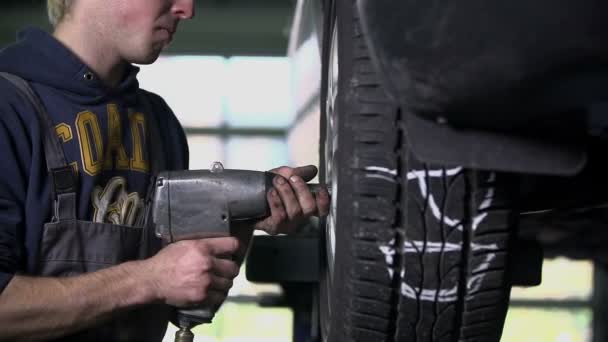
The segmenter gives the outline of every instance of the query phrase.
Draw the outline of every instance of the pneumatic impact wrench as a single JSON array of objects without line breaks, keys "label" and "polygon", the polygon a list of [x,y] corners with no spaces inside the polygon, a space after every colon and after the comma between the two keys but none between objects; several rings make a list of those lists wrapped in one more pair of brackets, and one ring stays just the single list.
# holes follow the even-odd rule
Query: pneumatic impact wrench
[{"label": "pneumatic impact wrench", "polygon": [[[270,215],[266,193],[271,190],[275,174],[267,172],[243,170],[225,170],[220,162],[215,162],[209,170],[173,171],[160,173],[156,179],[153,209],[153,218],[156,234],[166,244],[182,240],[231,236],[230,226],[232,221],[261,219]],[[177,313],[177,320],[180,330],[176,333],[175,342],[185,342],[193,341],[194,336],[190,329],[200,324],[210,323],[215,313],[215,308],[200,307],[195,309],[180,309]],[[308,184],[312,192],[318,191],[322,186],[315,184]]]}]

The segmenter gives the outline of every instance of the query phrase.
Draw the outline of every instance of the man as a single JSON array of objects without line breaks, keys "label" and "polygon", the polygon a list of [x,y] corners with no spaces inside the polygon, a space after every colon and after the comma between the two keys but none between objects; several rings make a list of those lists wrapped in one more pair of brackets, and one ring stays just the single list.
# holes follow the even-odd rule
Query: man
[{"label": "man", "polygon": [[[40,99],[42,106],[35,106],[12,81],[0,77],[0,154],[3,160],[0,181],[0,340],[30,339],[113,340],[160,340],[164,334],[169,313],[168,306],[191,307],[200,304],[217,306],[223,302],[245,254],[253,227],[240,227],[238,237],[183,241],[170,245],[159,252],[145,213],[150,176],[163,169],[187,169],[188,152],[185,137],[174,115],[160,97],[139,89],[136,77],[138,69],[131,63],[151,64],[170,42],[179,22],[194,17],[194,0],[47,0],[49,15],[55,28],[52,36],[40,30],[31,29],[20,34],[20,41],[0,52],[0,72],[8,72],[26,80]],[[283,167],[276,170],[275,189],[267,195],[273,216],[254,225],[272,234],[292,232],[298,221],[314,214],[326,215],[330,198],[325,191],[313,197],[304,183],[316,173],[315,167],[291,168]],[[236,262],[228,260],[227,256],[236,256]]]}]

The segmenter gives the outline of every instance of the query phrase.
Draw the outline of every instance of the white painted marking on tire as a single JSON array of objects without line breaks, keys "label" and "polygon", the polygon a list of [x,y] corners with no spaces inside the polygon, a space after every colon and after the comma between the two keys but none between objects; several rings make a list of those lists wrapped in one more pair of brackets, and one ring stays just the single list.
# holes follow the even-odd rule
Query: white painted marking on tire
[{"label": "white painted marking on tire", "polygon": [[380,245],[379,247],[380,251],[384,254],[385,258],[387,264],[392,266],[394,261],[394,255],[396,254],[395,245],[395,239],[393,239],[386,245]]},{"label": "white painted marking on tire", "polygon": [[393,278],[394,272],[393,263],[394,265],[394,257],[396,253],[395,243],[396,243],[395,239],[393,239],[386,245],[380,245],[379,247],[380,251],[384,254],[386,263],[387,263],[388,267],[388,272],[391,279]]},{"label": "white painted marking on tire", "polygon": [[[447,177],[456,175],[463,170],[461,166],[450,170],[413,170],[407,174],[407,180],[417,180],[421,196],[426,199],[433,215],[439,222],[443,221],[447,225],[462,230],[463,228],[459,221],[448,217],[442,213],[433,196],[428,190],[426,182],[427,177]],[[447,289],[423,289],[412,287],[402,280],[401,289],[401,294],[406,297],[421,301],[440,302],[455,302],[458,297],[458,286]],[[425,253],[455,252],[463,250],[462,244],[425,241],[404,241],[403,253],[420,253],[423,249]],[[486,276],[491,264],[496,258],[496,253],[488,253],[483,261],[471,273],[482,273],[471,276],[467,282],[467,296],[480,290]],[[491,207],[495,194],[495,187],[489,187],[482,202],[478,207],[478,211],[486,210]],[[470,248],[474,251],[486,250],[491,251],[499,249],[497,244],[482,244],[472,243]],[[487,216],[487,211],[473,217],[472,230],[475,231]],[[488,183],[494,182],[496,178],[496,173],[490,173]],[[401,269],[401,278],[405,279],[405,269]]]},{"label": "white painted marking on tire", "polygon": [[[479,207],[477,211],[485,210],[491,207],[495,194],[495,189],[491,186],[487,191],[482,202]],[[480,213],[474,217],[472,227],[472,231],[476,231],[478,227],[483,221],[487,216],[487,212],[482,212],[484,213]],[[495,173],[491,173],[489,177],[488,182],[493,182],[495,179]]]},{"label": "white painted marking on tire", "polygon": [[[462,250],[462,244],[456,243],[452,243],[434,242],[426,241],[426,246],[425,253],[453,252],[460,251]],[[422,250],[425,244],[425,241],[404,241],[404,253],[417,253]],[[470,248],[474,251],[487,250],[497,250],[499,249],[497,244],[482,244],[472,243]]]},{"label": "white painted marking on tire", "polygon": [[445,290],[429,289],[421,289],[411,286],[404,282],[402,282],[401,287],[401,294],[406,297],[414,299],[423,301],[438,302],[455,302],[457,299],[457,295],[458,289],[456,286],[450,289]]},{"label": "white painted marking on tire", "polygon": [[[427,175],[427,170],[413,170],[407,173],[407,180],[411,180],[422,177],[431,177],[435,178],[444,176],[444,169],[438,170],[429,170]],[[454,176],[461,172],[463,168],[461,167],[445,170],[445,175],[449,177]]]},{"label": "white painted marking on tire", "polygon": [[[401,295],[416,300],[432,302],[455,302],[458,297],[458,287],[456,286],[446,289],[422,289],[415,287],[413,287],[402,281],[401,288]],[[467,295],[473,294],[481,289],[482,285],[487,273],[482,273],[472,276],[467,283]],[[485,261],[472,271],[472,273],[482,272],[490,269],[491,263],[496,257],[496,253],[486,254]]]},{"label": "white painted marking on tire", "polygon": [[474,273],[487,270],[490,268],[490,263],[496,258],[496,254],[495,253],[491,253],[486,255],[485,260],[484,262],[480,263],[480,265],[471,272]]},{"label": "white painted marking on tire", "polygon": [[[487,274],[487,272],[475,275],[470,278],[467,283],[467,287],[468,291],[467,296],[473,295],[481,289],[484,280]],[[487,270],[491,267],[491,263],[496,257],[496,253],[492,253],[486,255],[485,261],[481,263],[478,267],[473,270],[472,273],[482,272]]]},{"label": "white painted marking on tire", "polygon": [[383,167],[372,166],[370,167],[366,167],[365,170],[368,171],[374,171],[389,174],[395,176],[397,176],[397,170],[395,169],[390,169]]},{"label": "white painted marking on tire", "polygon": [[489,188],[483,201],[479,207],[479,211],[480,210],[488,209],[491,205],[494,197],[494,188]]},{"label": "white painted marking on tire", "polygon": [[365,177],[368,178],[373,178],[382,179],[388,181],[392,183],[396,183],[396,180],[393,178],[388,176],[377,174],[366,174]]},{"label": "white painted marking on tire", "polygon": [[497,244],[482,244],[472,243],[471,248],[473,251],[488,250],[498,250],[499,248]]},{"label": "white painted marking on tire", "polygon": [[474,230],[475,232],[478,227],[480,223],[481,224],[486,217],[487,215],[487,213],[482,213],[480,214],[475,216],[473,222],[472,227],[473,232]]},{"label": "white painted marking on tire", "polygon": [[[420,191],[422,197],[428,199],[428,203],[432,213],[435,218],[439,221],[441,221],[443,216],[443,222],[451,227],[455,227],[459,230],[463,230],[459,220],[451,219],[447,215],[442,215],[441,211],[438,206],[432,194],[428,192],[426,184],[426,179],[427,175],[426,171],[412,171],[408,173],[408,180],[417,178]],[[457,169],[447,170],[446,169],[445,174],[449,176],[452,175],[456,175],[463,168],[455,168]],[[432,174],[433,175],[437,175],[439,172],[442,176],[444,174],[444,170],[432,170],[427,172],[430,178]],[[412,178],[409,176],[412,175]]]}]

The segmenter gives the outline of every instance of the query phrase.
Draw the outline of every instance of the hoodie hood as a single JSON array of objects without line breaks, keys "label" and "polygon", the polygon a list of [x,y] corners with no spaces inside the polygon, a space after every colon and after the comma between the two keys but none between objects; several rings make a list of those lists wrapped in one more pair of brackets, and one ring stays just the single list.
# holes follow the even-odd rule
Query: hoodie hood
[{"label": "hoodie hood", "polygon": [[30,82],[48,86],[61,92],[69,98],[71,102],[86,105],[93,105],[105,102],[110,98],[118,94],[127,104],[136,101],[136,96],[139,86],[137,79],[139,68],[129,65],[122,80],[116,88],[110,88],[103,83],[100,78],[69,49],[47,32],[37,28],[28,28],[18,33],[17,42],[0,51],[0,71],[8,71],[21,77]]}]

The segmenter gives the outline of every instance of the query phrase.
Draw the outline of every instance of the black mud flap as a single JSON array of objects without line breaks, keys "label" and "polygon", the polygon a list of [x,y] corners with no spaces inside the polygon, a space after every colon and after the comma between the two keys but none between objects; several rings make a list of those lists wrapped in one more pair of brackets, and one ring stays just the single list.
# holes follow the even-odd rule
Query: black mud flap
[{"label": "black mud flap", "polygon": [[404,114],[406,135],[412,152],[421,162],[454,165],[475,169],[532,174],[570,176],[578,173],[586,166],[587,152],[580,146],[560,145],[556,143],[513,136],[499,133],[482,131],[459,129],[424,119],[412,114]]},{"label": "black mud flap", "polygon": [[539,242],[516,239],[512,245],[511,262],[509,269],[509,278],[510,276],[512,286],[524,286],[528,287],[540,285],[542,280],[542,269],[544,253],[542,247]]}]

